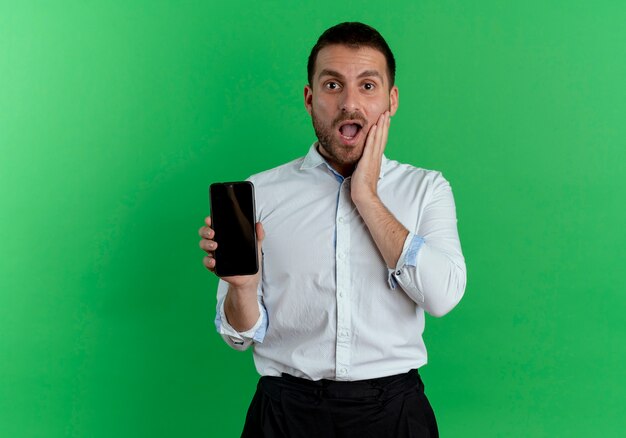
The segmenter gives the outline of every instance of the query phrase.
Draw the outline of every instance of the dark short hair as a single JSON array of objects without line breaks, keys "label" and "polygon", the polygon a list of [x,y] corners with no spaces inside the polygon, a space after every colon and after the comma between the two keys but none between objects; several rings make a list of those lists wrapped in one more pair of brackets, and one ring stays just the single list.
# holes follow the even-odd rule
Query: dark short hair
[{"label": "dark short hair", "polygon": [[388,77],[390,82],[389,87],[391,88],[395,82],[395,74],[396,66],[394,56],[385,40],[379,32],[370,26],[359,22],[345,22],[336,25],[326,30],[319,38],[316,44],[312,49],[308,59],[307,69],[309,86],[312,84],[315,64],[319,51],[323,48],[330,45],[344,45],[355,48],[368,47],[375,49],[382,53],[386,59]]}]

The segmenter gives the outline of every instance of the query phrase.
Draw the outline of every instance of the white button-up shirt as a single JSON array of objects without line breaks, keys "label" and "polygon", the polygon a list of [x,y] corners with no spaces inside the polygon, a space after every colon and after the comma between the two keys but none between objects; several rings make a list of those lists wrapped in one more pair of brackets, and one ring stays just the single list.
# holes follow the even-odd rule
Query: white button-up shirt
[{"label": "white button-up shirt", "polygon": [[455,206],[450,186],[440,173],[422,169],[383,158],[377,193],[387,209],[410,231],[396,267],[389,269],[351,199],[350,190],[351,177],[344,178],[333,170],[319,153],[313,144],[305,157],[251,177],[255,190],[257,219],[264,227],[262,278],[258,291],[260,317],[250,330],[239,333],[228,324],[223,305],[229,284],[219,281],[216,326],[225,341],[235,349],[244,350],[253,344],[255,364],[260,375],[279,376],[284,373],[313,380],[326,379],[349,381],[382,377],[406,372],[427,363],[427,353],[422,337],[425,321],[424,312],[437,316],[443,316],[458,303],[465,291],[466,269],[457,232]]}]

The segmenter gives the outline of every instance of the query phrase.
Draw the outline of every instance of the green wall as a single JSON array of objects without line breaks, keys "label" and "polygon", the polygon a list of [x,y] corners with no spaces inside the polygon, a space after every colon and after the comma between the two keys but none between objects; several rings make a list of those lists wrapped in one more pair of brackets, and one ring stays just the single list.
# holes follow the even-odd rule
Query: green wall
[{"label": "green wall", "polygon": [[622,436],[625,422],[626,303],[624,277],[626,161],[626,4],[622,1],[406,1],[393,3],[317,1],[294,7],[291,2],[123,1],[0,2],[0,437],[237,437],[257,378],[250,352],[238,353],[227,348],[213,328],[216,279],[203,269],[197,231],[208,212],[207,187],[213,181],[239,179],[305,154],[315,136],[302,103],[306,57],[320,32],[339,21],[360,20],[379,28],[397,55],[400,108],[394,120],[386,155],[392,158],[444,172],[456,195],[460,234],[469,272],[465,299],[448,317],[426,321],[430,364],[421,370],[444,437],[545,437]]}]

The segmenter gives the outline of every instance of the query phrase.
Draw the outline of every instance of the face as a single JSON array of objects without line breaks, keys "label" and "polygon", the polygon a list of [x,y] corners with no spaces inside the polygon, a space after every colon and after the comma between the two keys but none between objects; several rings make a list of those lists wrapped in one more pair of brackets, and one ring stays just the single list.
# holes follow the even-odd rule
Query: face
[{"label": "face", "polygon": [[398,89],[394,85],[390,90],[386,59],[382,53],[370,47],[354,48],[342,45],[331,45],[320,50],[316,60],[312,83],[304,89],[305,105],[312,118],[314,128],[321,147],[320,152],[328,161],[332,167],[344,176],[350,174],[361,157],[369,130],[383,112],[389,110],[391,115],[395,114],[398,104]]}]

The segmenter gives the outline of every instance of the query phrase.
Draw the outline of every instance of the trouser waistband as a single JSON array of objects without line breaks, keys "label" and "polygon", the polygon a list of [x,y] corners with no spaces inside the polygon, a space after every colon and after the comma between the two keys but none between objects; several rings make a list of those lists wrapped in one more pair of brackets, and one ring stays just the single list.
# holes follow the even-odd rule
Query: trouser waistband
[{"label": "trouser waistband", "polygon": [[406,373],[378,378],[354,381],[336,381],[324,379],[313,381],[283,373],[281,377],[275,377],[265,376],[260,379],[259,383],[268,394],[279,398],[280,390],[298,391],[317,395],[326,398],[354,398],[358,399],[369,398],[385,398],[398,393],[412,386],[418,386],[419,389],[423,389],[423,384],[416,369],[412,369]]}]

